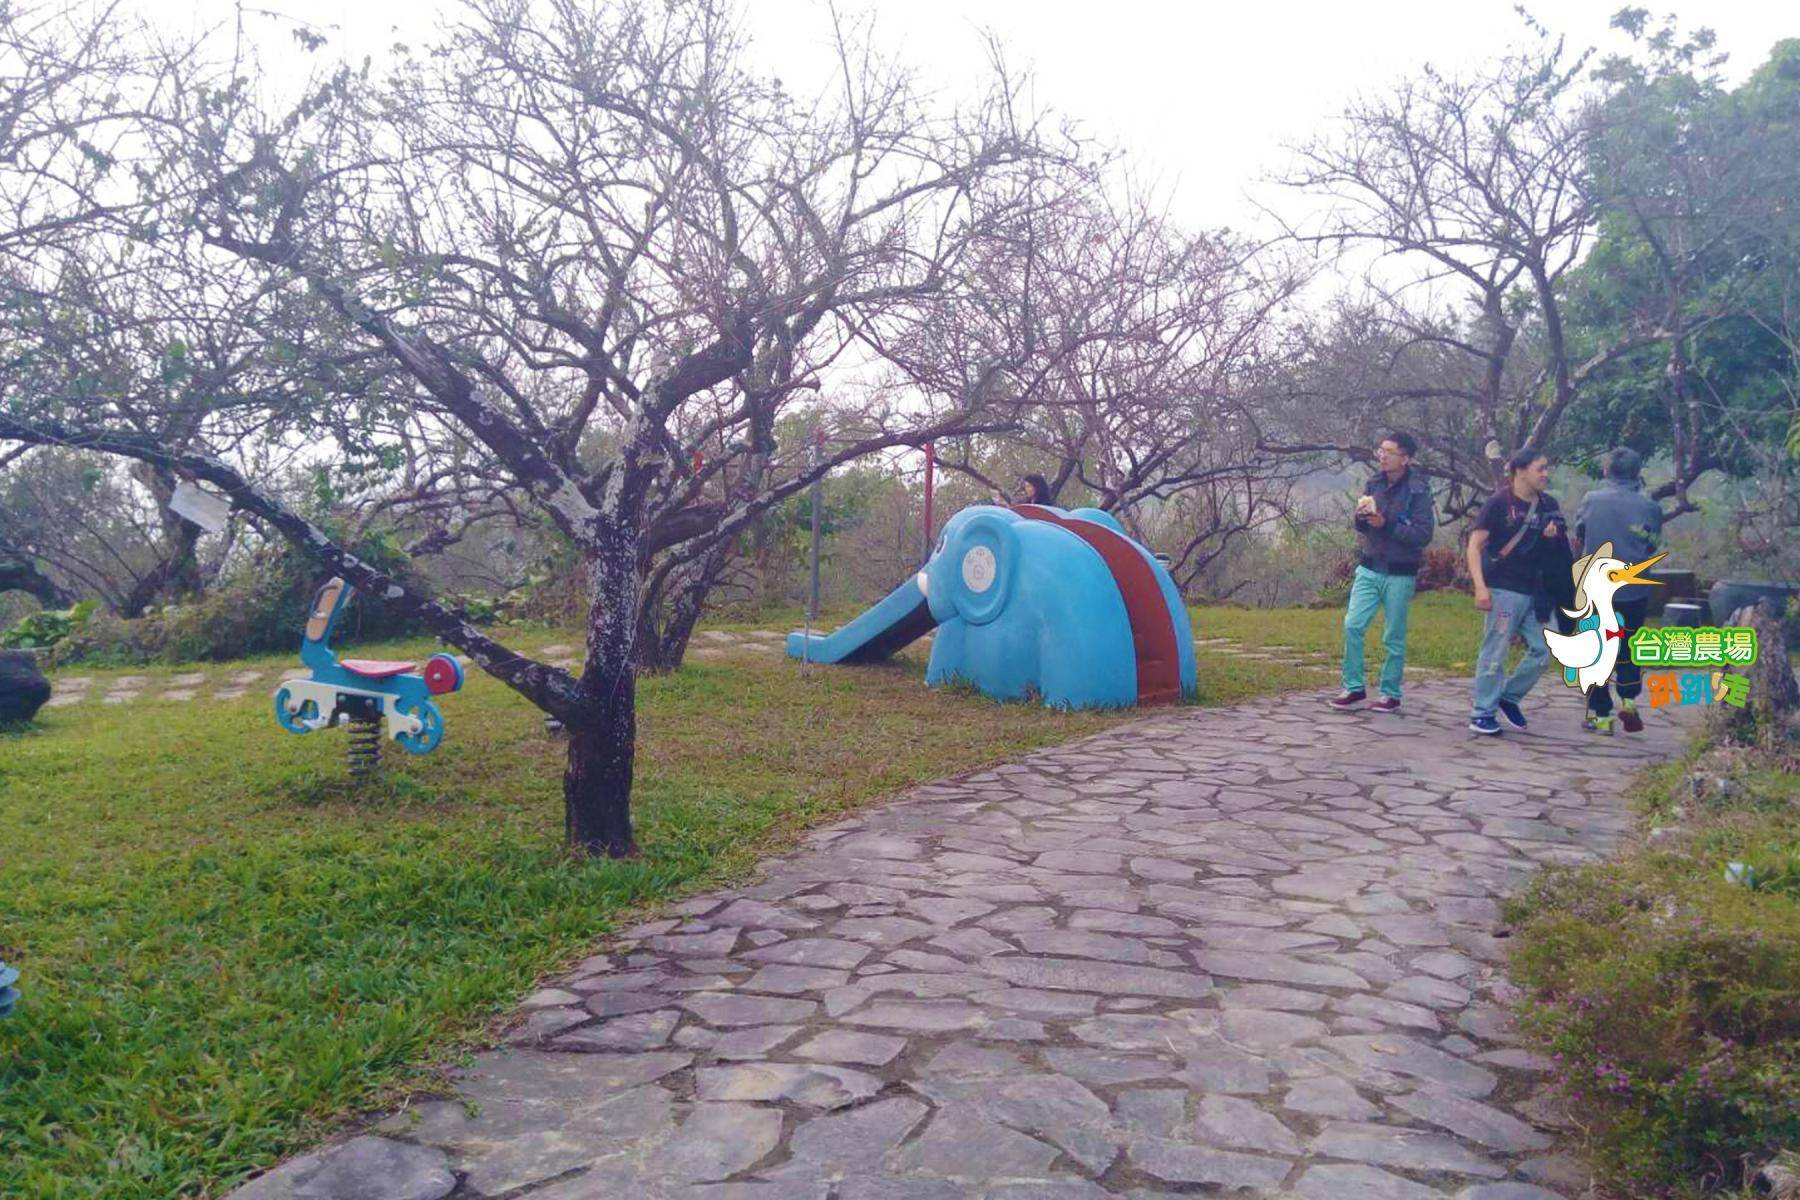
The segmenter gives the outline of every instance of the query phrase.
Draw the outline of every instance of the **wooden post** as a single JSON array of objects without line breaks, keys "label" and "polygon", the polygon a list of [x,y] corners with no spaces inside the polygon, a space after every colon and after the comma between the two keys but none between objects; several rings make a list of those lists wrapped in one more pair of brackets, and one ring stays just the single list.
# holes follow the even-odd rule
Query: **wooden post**
[{"label": "wooden post", "polygon": [[922,561],[929,560],[933,545],[933,515],[935,460],[935,442],[929,442],[924,445],[925,463],[923,531],[923,550]]},{"label": "wooden post", "polygon": [[[818,620],[821,593],[820,572],[820,555],[822,512],[822,476],[815,479],[811,487],[811,574],[808,616],[809,626]],[[822,461],[825,435],[821,426],[814,429],[812,466],[816,469]]]}]

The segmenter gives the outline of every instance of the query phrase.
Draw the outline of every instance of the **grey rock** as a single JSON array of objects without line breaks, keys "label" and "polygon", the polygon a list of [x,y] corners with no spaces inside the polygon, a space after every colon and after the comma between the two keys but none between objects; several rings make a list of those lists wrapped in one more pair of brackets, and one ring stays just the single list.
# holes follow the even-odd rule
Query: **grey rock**
[{"label": "grey rock", "polygon": [[[1123,913],[1100,909],[1080,909],[1071,914],[1069,920],[1070,928],[1076,930],[1130,934],[1170,936],[1181,934],[1182,928],[1175,922],[1164,918],[1131,913]],[[1043,909],[1046,914],[1053,910]],[[995,927],[988,921],[989,928]]]},{"label": "grey rock", "polygon": [[295,1160],[251,1183],[234,1195],[244,1200],[397,1200],[440,1200],[457,1186],[443,1151],[394,1141],[386,1138],[366,1135]]},{"label": "grey rock", "polygon": [[983,901],[942,897],[922,897],[908,900],[901,906],[907,911],[935,925],[948,926],[981,917],[994,911],[996,906]]},{"label": "grey rock", "polygon": [[1246,1100],[1227,1095],[1208,1095],[1201,1098],[1194,1132],[1198,1140],[1227,1148],[1249,1150],[1267,1154],[1298,1155],[1302,1149],[1296,1136],[1274,1116]]},{"label": "grey rock", "polygon": [[1414,976],[1395,982],[1383,990],[1383,995],[1443,1011],[1461,1009],[1470,1002],[1471,994],[1468,989],[1444,979],[1426,976]]},{"label": "grey rock", "polygon": [[466,1171],[465,1186],[476,1195],[499,1196],[536,1183],[551,1179],[592,1162],[602,1154],[604,1148],[592,1140],[563,1129],[535,1131],[503,1141],[476,1154],[465,1154],[462,1165]]},{"label": "grey rock", "polygon": [[1168,1077],[1179,1069],[1173,1060],[1134,1055],[1124,1055],[1107,1051],[1067,1048],[1044,1050],[1044,1061],[1055,1071],[1086,1084],[1109,1086]]},{"label": "grey rock", "polygon": [[863,942],[879,947],[896,946],[934,932],[934,927],[925,923],[896,916],[850,917],[839,920],[831,930],[837,936]]},{"label": "grey rock", "polygon": [[1151,951],[1143,943],[1130,939],[1098,933],[1066,930],[1023,931],[1015,938],[1027,952],[1042,955],[1064,955],[1115,962],[1143,964],[1149,961]]},{"label": "grey rock", "polygon": [[1394,1000],[1359,993],[1333,1002],[1333,1007],[1344,1014],[1362,1017],[1387,1024],[1414,1027],[1433,1033],[1441,1032],[1441,1022],[1431,1009]]},{"label": "grey rock", "polygon": [[1328,1030],[1322,1021],[1292,1013],[1241,1008],[1225,1010],[1221,1018],[1220,1031],[1227,1040],[1252,1051],[1265,1052],[1325,1036]]},{"label": "grey rock", "polygon": [[953,1042],[938,1051],[927,1063],[924,1069],[924,1075],[971,1076],[1015,1075],[1025,1073],[1025,1064],[1016,1053],[998,1048],[980,1046],[967,1042]]},{"label": "grey rock", "polygon": [[1425,1123],[1446,1129],[1461,1137],[1492,1149],[1510,1153],[1518,1153],[1546,1149],[1552,1140],[1511,1115],[1491,1106],[1437,1088],[1423,1088],[1418,1091],[1390,1098],[1390,1103],[1400,1110]]},{"label": "grey rock", "polygon": [[681,999],[680,1005],[707,1023],[716,1026],[740,1026],[800,1022],[810,1019],[818,1009],[817,1002],[809,1000],[777,999],[731,994],[702,994]]},{"label": "grey rock", "polygon": [[735,1029],[717,1038],[711,1046],[714,1057],[725,1060],[760,1059],[795,1035],[800,1027],[796,1025],[779,1025]]},{"label": "grey rock", "polygon": [[609,1018],[664,1008],[671,1003],[671,996],[665,993],[652,991],[600,991],[589,996],[584,1005],[593,1016]]},{"label": "grey rock", "polygon": [[929,1111],[925,1105],[909,1098],[898,1097],[871,1104],[840,1115],[818,1118],[801,1125],[790,1138],[789,1146],[795,1158],[814,1162],[836,1169],[874,1166],[915,1128]]},{"label": "grey rock", "polygon": [[1131,1163],[1146,1174],[1169,1183],[1211,1184],[1230,1189],[1249,1188],[1272,1189],[1278,1186],[1288,1173],[1291,1164],[1284,1160],[1192,1145],[1166,1139],[1139,1137],[1129,1142],[1128,1153]]},{"label": "grey rock", "polygon": [[1310,1167],[1297,1183],[1295,1193],[1301,1200],[1445,1200],[1443,1193],[1368,1165],[1322,1164]]},{"label": "grey rock", "polygon": [[838,1200],[968,1200],[971,1193],[962,1186],[943,1180],[924,1178],[898,1179],[881,1175],[847,1176],[837,1187]]},{"label": "grey rock", "polygon": [[1312,1115],[1352,1121],[1368,1120],[1380,1115],[1381,1111],[1377,1106],[1364,1099],[1348,1081],[1331,1075],[1298,1080],[1289,1090],[1284,1100],[1284,1106],[1291,1110]]},{"label": "grey rock", "polygon": [[1311,1141],[1310,1148],[1315,1154],[1419,1171],[1442,1171],[1495,1178],[1504,1177],[1506,1170],[1452,1138],[1415,1129],[1381,1124],[1334,1123],[1326,1125]]},{"label": "grey rock", "polygon": [[618,1017],[558,1037],[553,1044],[559,1049],[626,1051],[644,1051],[657,1049],[665,1045],[679,1022],[680,1012],[664,1009]]},{"label": "grey rock", "polygon": [[756,962],[848,969],[856,967],[872,952],[870,947],[856,942],[833,938],[801,938],[750,951],[741,957]]},{"label": "grey rock", "polygon": [[833,1065],[762,1062],[751,1064],[701,1068],[696,1071],[696,1092],[700,1099],[719,1101],[783,1101],[823,1109],[841,1108],[872,1096],[881,1089],[881,1081],[875,1077],[849,1068]]},{"label": "grey rock", "polygon": [[506,1039],[509,1044],[523,1046],[534,1045],[590,1020],[590,1013],[579,1009],[549,1008],[529,1012],[519,1026],[509,1032]]},{"label": "grey rock", "polygon": [[1173,1136],[1186,1121],[1186,1101],[1188,1094],[1185,1089],[1144,1089],[1119,1092],[1114,1106],[1116,1122],[1130,1132],[1165,1138]]},{"label": "grey rock", "polygon": [[1281,955],[1241,951],[1203,950],[1194,952],[1194,959],[1201,968],[1216,976],[1278,983],[1345,988],[1366,989],[1369,983],[1360,976],[1342,967],[1298,960]]},{"label": "grey rock", "polygon": [[1529,1183],[1517,1182],[1501,1182],[1476,1185],[1459,1192],[1455,1200],[1564,1200],[1560,1194]]},{"label": "grey rock", "polygon": [[964,928],[933,938],[928,944],[967,959],[981,959],[996,955],[1015,953],[1015,947],[980,928]]},{"label": "grey rock", "polygon": [[745,991],[790,995],[842,986],[849,982],[849,971],[837,969],[779,964],[763,967],[741,985]]},{"label": "grey rock", "polygon": [[721,1180],[752,1167],[774,1149],[780,1139],[782,1116],[776,1110],[735,1103],[701,1103],[694,1105],[688,1119],[656,1155],[656,1171],[661,1177],[678,1182],[700,1182]]},{"label": "grey rock", "polygon": [[1183,973],[1156,968],[1105,964],[1077,959],[1043,958],[1000,958],[980,964],[983,970],[1023,986],[1118,995],[1134,994],[1199,999],[1211,992],[1211,982],[1203,975]]},{"label": "grey rock", "polygon": [[848,1030],[828,1030],[800,1046],[793,1052],[798,1057],[820,1061],[875,1066],[881,1066],[891,1061],[906,1048],[906,1039]]},{"label": "grey rock", "polygon": [[711,918],[720,925],[789,932],[806,931],[817,927],[817,922],[784,909],[761,901],[738,898]]},{"label": "grey rock", "polygon": [[922,1136],[888,1154],[888,1166],[899,1174],[922,1174],[955,1182],[1044,1177],[1058,1154],[1057,1148],[988,1120],[962,1104],[941,1107]]},{"label": "grey rock", "polygon": [[1116,1050],[1143,1050],[1178,1053],[1195,1048],[1202,1043],[1202,1038],[1189,1026],[1166,1017],[1123,1014],[1106,1014],[1071,1026],[1071,1033],[1088,1044]]},{"label": "grey rock", "polygon": [[921,1001],[877,1003],[841,1018],[846,1022],[855,1025],[913,1032],[946,1032],[973,1028],[983,1025],[988,1020],[980,1008],[965,1003]]},{"label": "grey rock", "polygon": [[1446,1090],[1471,1098],[1479,1098],[1490,1093],[1498,1081],[1492,1073],[1408,1037],[1396,1034],[1347,1036],[1327,1039],[1324,1046],[1349,1060],[1386,1072],[1417,1078],[1438,1085]]},{"label": "grey rock", "polygon": [[648,942],[652,949],[668,953],[717,957],[729,956],[733,952],[741,932],[738,928],[726,928],[702,934],[652,936]]},{"label": "grey rock", "polygon": [[670,1051],[635,1054],[582,1055],[523,1050],[482,1053],[458,1084],[461,1095],[478,1102],[506,1101],[579,1107],[590,1106],[612,1093],[623,1092],[655,1081],[692,1063],[691,1053]]},{"label": "grey rock", "polygon": [[1240,1094],[1260,1094],[1268,1090],[1270,1079],[1267,1058],[1244,1052],[1215,1039],[1207,1039],[1188,1051],[1186,1068],[1177,1076],[1196,1090]]},{"label": "grey rock", "polygon": [[1320,993],[1266,984],[1240,984],[1221,990],[1218,995],[1221,1007],[1228,1008],[1269,1009],[1307,1011],[1315,1011],[1324,1008],[1330,997]]},{"label": "grey rock", "polygon": [[[1048,928],[1054,925],[1056,920],[1055,910],[1044,906],[1022,906],[1004,910],[977,922],[985,929],[1002,932],[1017,932],[1026,930]],[[1077,928],[1086,928],[1077,924]]]}]

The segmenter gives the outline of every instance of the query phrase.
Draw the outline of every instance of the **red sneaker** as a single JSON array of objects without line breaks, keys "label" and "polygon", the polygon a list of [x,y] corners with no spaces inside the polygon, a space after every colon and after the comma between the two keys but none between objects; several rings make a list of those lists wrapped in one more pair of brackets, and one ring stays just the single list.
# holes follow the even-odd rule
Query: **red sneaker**
[{"label": "red sneaker", "polygon": [[1366,705],[1371,712],[1394,714],[1401,710],[1401,701],[1396,698],[1384,696]]},{"label": "red sneaker", "polygon": [[1626,732],[1633,733],[1641,732],[1644,727],[1644,723],[1633,700],[1622,700],[1619,706],[1619,719]]},{"label": "red sneaker", "polygon": [[1333,708],[1346,711],[1355,709],[1365,701],[1367,694],[1365,690],[1360,689],[1352,691],[1347,691],[1332,699],[1327,702]]}]

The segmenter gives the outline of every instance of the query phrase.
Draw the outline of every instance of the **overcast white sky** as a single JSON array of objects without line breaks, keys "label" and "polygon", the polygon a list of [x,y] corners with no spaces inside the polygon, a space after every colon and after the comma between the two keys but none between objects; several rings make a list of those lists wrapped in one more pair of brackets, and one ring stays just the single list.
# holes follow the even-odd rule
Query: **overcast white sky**
[{"label": "overcast white sky", "polygon": [[[1375,89],[1428,63],[1448,70],[1475,63],[1526,34],[1510,0],[1232,0],[1105,0],[1081,5],[1024,0],[839,0],[842,11],[870,13],[881,41],[952,93],[982,67],[981,29],[998,33],[1014,66],[1032,71],[1038,102],[1076,117],[1094,133],[1129,150],[1138,174],[1171,190],[1175,212],[1191,227],[1249,228],[1260,223],[1246,194],[1285,161],[1282,147],[1324,127],[1356,91]],[[398,41],[428,42],[446,5],[436,0],[246,0],[251,5],[297,13],[332,37],[331,49],[359,58]],[[747,0],[744,5],[757,56],[799,95],[828,68],[828,18],[824,0]],[[1788,0],[1691,0],[1678,10],[1686,23],[1702,21],[1717,32],[1734,81],[1755,68],[1781,37],[1800,37],[1800,7]],[[1573,44],[1617,51],[1626,43],[1606,25],[1623,0],[1541,0],[1532,8]],[[144,9],[175,30],[231,25],[232,0],[139,0]],[[245,31],[260,35],[273,71],[301,75],[318,57],[298,54],[287,24],[249,15]]]}]

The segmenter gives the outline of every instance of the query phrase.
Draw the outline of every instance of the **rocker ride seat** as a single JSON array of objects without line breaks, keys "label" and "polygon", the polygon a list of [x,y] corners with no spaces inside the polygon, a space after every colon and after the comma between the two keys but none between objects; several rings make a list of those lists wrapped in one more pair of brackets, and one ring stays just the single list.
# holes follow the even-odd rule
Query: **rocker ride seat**
[{"label": "rocker ride seat", "polygon": [[353,659],[339,659],[339,665],[353,674],[367,678],[381,679],[410,673],[416,670],[416,664],[412,662]]},{"label": "rocker ride seat", "polygon": [[287,681],[275,694],[275,716],[283,728],[300,735],[335,725],[343,718],[367,718],[372,711],[385,720],[387,735],[413,754],[430,753],[442,739],[445,721],[431,697],[459,690],[465,680],[462,668],[455,658],[444,654],[432,655],[419,674],[413,662],[353,659],[339,660],[329,647],[330,633],[355,590],[342,578],[333,578],[320,589],[312,606],[301,647],[301,660],[311,673],[308,678]]}]

